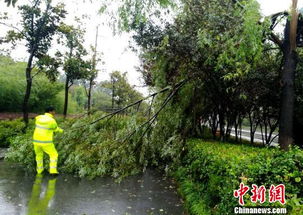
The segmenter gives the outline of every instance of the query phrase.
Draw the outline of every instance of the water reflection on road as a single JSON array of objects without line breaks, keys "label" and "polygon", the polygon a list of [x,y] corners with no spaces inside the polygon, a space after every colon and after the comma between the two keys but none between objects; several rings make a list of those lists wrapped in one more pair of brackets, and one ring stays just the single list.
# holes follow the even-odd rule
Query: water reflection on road
[{"label": "water reflection on road", "polygon": [[159,173],[150,170],[140,176],[129,177],[119,184],[115,183],[112,178],[98,178],[94,180],[82,179],[68,175],[60,175],[55,178],[49,175],[39,176],[28,174],[19,167],[15,165],[0,161],[0,215],[52,215],[56,214],[61,215],[79,215],[111,215],[115,214],[120,215],[142,215],[146,214],[151,215],[165,214],[180,215],[184,214],[182,204],[176,192],[175,185],[169,180],[162,177]]},{"label": "water reflection on road", "polygon": [[55,193],[55,187],[57,178],[47,178],[47,184],[45,192],[42,185],[43,175],[39,174],[40,175],[36,175],[31,194],[31,197],[28,204],[28,210],[27,214],[32,215],[43,215],[47,214],[47,210],[50,206],[50,201],[52,200]]}]

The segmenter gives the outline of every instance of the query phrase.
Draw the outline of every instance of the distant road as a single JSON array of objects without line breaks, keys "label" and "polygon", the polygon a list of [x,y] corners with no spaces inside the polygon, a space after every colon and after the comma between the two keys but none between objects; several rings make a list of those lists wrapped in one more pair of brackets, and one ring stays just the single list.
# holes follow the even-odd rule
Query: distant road
[{"label": "distant road", "polygon": [[[254,135],[254,142],[258,142],[262,143],[263,142],[262,140],[262,136],[261,132],[257,132],[257,130]],[[242,139],[249,140],[250,140],[250,131],[248,130],[242,129]],[[278,146],[278,135],[273,141],[271,144],[271,146]],[[233,127],[231,134],[231,136],[235,136],[235,131]],[[272,138],[276,136],[277,134],[275,131],[272,136]]]}]

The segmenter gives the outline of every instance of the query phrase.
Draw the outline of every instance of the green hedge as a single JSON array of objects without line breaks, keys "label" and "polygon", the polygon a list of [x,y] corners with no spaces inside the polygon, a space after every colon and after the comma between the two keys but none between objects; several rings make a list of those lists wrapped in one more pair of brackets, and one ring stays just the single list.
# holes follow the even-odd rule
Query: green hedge
[{"label": "green hedge", "polygon": [[[267,207],[286,207],[293,214],[303,214],[303,185],[302,181],[303,177],[303,151],[297,148],[293,148],[288,153],[275,148],[261,148],[248,145],[231,144],[212,141],[204,141],[197,139],[192,139],[187,142],[188,154],[184,157],[182,166],[176,171],[176,178],[180,185],[180,191],[184,198],[190,214],[233,214],[234,207],[239,206],[238,199],[233,197],[233,191],[238,189],[241,182],[251,188],[253,183],[259,186],[264,185],[267,190],[267,201],[263,204],[255,204],[250,202],[250,190],[245,196],[245,207],[252,207],[256,206]],[[286,199],[287,203],[283,206],[279,203],[269,203],[268,198],[268,191],[271,184],[277,185],[283,183],[286,187]]]},{"label": "green hedge", "polygon": [[9,146],[10,138],[11,138],[17,135],[22,132],[22,131],[25,127],[25,125],[21,120],[0,120],[0,147],[7,147]]}]

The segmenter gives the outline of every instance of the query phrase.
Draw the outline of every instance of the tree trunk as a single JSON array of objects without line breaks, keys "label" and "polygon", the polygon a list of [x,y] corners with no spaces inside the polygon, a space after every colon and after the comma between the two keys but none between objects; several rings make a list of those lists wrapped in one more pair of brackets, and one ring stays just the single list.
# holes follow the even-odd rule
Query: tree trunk
[{"label": "tree trunk", "polygon": [[231,130],[232,126],[231,120],[229,119],[227,119],[227,123],[224,137],[224,141],[227,141],[230,137]]},{"label": "tree trunk", "polygon": [[[97,75],[95,77],[95,74],[92,74],[92,76],[90,78],[88,94],[88,115],[90,115],[91,107],[91,94],[92,90],[93,82]],[[93,65],[93,69],[95,72],[96,67],[96,63],[97,49],[98,33],[98,29],[99,25],[98,27],[97,25],[96,30],[95,46],[94,48]]]},{"label": "tree trunk", "polygon": [[288,150],[290,145],[293,143],[293,132],[294,98],[294,93],[295,95],[294,86],[294,74],[296,69],[297,61],[297,54],[295,50],[295,45],[296,41],[290,40],[296,32],[290,31],[293,27],[293,19],[291,24],[288,19],[285,29],[285,37],[283,45],[284,58],[284,62],[281,77],[282,88],[281,99],[281,107],[279,129],[279,143],[282,150]]},{"label": "tree trunk", "polygon": [[115,94],[114,96],[115,92],[115,87],[114,78],[112,78],[112,111],[114,111],[114,98]]},{"label": "tree trunk", "polygon": [[234,125],[235,133],[235,138],[236,142],[239,142],[239,131],[238,128],[239,130],[239,125],[241,120],[241,116],[242,115],[238,114],[235,119]]},{"label": "tree trunk", "polygon": [[64,104],[64,108],[63,113],[65,119],[67,115],[68,102],[68,98],[69,84],[69,79],[70,78],[66,77],[65,88],[65,97]]},{"label": "tree trunk", "polygon": [[260,127],[261,131],[262,143],[264,147],[265,145],[264,136],[263,127],[262,123],[260,123]]},{"label": "tree trunk", "polygon": [[198,124],[197,122],[199,133],[200,131],[200,138],[202,138],[204,133],[204,126],[202,126],[202,122],[200,118],[198,122]]},{"label": "tree trunk", "polygon": [[216,139],[216,135],[218,127],[217,113],[212,113],[212,117],[211,115],[209,122],[211,128],[212,136],[213,134],[213,139]]},{"label": "tree trunk", "polygon": [[91,96],[93,81],[93,79],[91,78],[89,83],[88,96],[88,105],[87,109],[88,111],[88,115],[90,115],[91,107]]},{"label": "tree trunk", "polygon": [[282,81],[283,87],[282,85],[281,104],[281,109],[279,129],[279,143],[281,148],[287,151],[289,147],[293,142],[293,122],[294,100],[294,74],[296,67],[296,52],[288,50],[285,54],[285,59],[284,66],[282,72]]},{"label": "tree trunk", "polygon": [[219,118],[220,134],[220,141],[225,141],[225,117],[224,110],[221,109],[219,112]]},{"label": "tree trunk", "polygon": [[240,138],[240,142],[242,142],[242,124],[243,120],[241,120],[239,124],[239,128]]},{"label": "tree trunk", "polygon": [[31,68],[27,68],[26,71],[26,90],[23,103],[23,108],[22,106],[23,112],[23,119],[27,127],[29,121],[28,116],[28,104],[30,96],[32,83],[31,72]]},{"label": "tree trunk", "polygon": [[31,53],[28,60],[27,67],[25,73],[26,71],[26,90],[22,107],[23,115],[23,119],[27,127],[29,121],[28,116],[28,104],[30,96],[32,84],[32,80],[31,73],[32,69],[33,53]]},{"label": "tree trunk", "polygon": [[257,128],[259,124],[259,120],[255,118],[257,118],[256,114],[257,116],[257,113],[254,113],[253,109],[248,115],[249,116],[250,128],[250,141],[252,145],[254,142],[254,136]]}]

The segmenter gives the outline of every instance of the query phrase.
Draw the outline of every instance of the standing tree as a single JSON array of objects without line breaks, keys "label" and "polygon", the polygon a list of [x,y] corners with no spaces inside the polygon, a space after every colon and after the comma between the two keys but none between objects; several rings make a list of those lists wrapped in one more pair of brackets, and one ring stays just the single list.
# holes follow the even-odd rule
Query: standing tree
[{"label": "standing tree", "polygon": [[[282,88],[281,99],[279,129],[279,141],[282,149],[287,150],[293,141],[293,119],[295,94],[294,83],[295,72],[297,65],[297,60],[296,46],[302,46],[303,25],[302,16],[298,16],[297,7],[297,0],[292,0],[292,6],[291,13],[284,12],[276,14],[272,17],[273,22],[271,28],[272,31],[277,22],[281,21],[281,17],[287,17],[283,39],[279,38],[274,32],[270,32],[271,40],[279,46],[283,53],[283,60],[281,68],[281,84]],[[256,57],[261,56],[255,51],[257,47],[261,47],[259,44],[248,47],[246,45],[242,46],[241,44],[250,44],[241,42],[252,39],[257,34],[250,29],[256,29],[256,23],[254,19],[249,18],[252,22],[249,24],[247,29],[253,32],[242,32],[238,34],[227,35],[230,40],[224,43],[230,47],[227,49],[226,54],[221,54],[218,65],[215,69],[227,68],[228,71],[239,70],[235,74],[225,75],[225,79],[233,78],[234,80],[241,73],[245,73],[250,70],[251,65],[256,62]],[[204,25],[199,31],[200,36],[205,36],[205,43],[212,49],[208,54],[213,52],[215,46],[211,42],[216,39],[222,42],[222,34],[215,31],[218,30],[227,29],[229,25],[221,25],[228,20],[237,20],[231,18],[238,14],[244,14],[243,11],[247,13],[254,12],[251,9],[247,10],[247,4],[254,1],[245,1],[241,2],[237,0],[222,2],[216,1],[216,8],[214,16],[210,16],[198,8],[191,6],[197,2],[191,2],[183,1],[185,4],[184,8],[188,8],[190,12],[185,16],[190,17],[197,12],[207,20]],[[125,4],[122,9],[128,8],[129,13],[122,10],[124,15],[121,20],[128,25],[124,25],[131,28],[136,27],[140,30],[140,25],[134,21],[141,19],[131,19],[139,14],[137,8],[145,5],[142,3],[135,6],[131,4]],[[222,5],[229,4],[230,8],[234,8],[234,6],[241,8],[242,12],[238,12],[230,15],[225,12],[229,10],[220,11]],[[214,34],[212,38],[207,34],[203,35],[209,24],[213,25],[214,20],[219,28],[213,30]],[[242,24],[234,22],[233,29],[241,28]],[[216,21],[216,18],[227,15],[224,21],[220,20]],[[226,112],[224,105],[219,108],[221,113]],[[215,62],[209,55],[206,62]],[[233,39],[235,40],[234,46],[229,46]],[[223,51],[224,44],[220,43],[220,47]],[[208,5],[213,1],[208,1],[203,5]],[[243,49],[248,54],[247,57],[243,54]],[[229,3],[235,4],[232,7]],[[232,56],[236,52],[236,57]],[[188,26],[193,27],[192,23]],[[235,69],[230,68],[234,65]],[[243,62],[243,59],[248,62]]]},{"label": "standing tree", "polygon": [[297,7],[297,0],[293,0],[291,15],[291,20],[287,20],[285,31],[285,38],[283,44],[284,59],[284,63],[282,71],[282,78],[281,82],[282,84],[281,105],[280,126],[279,141],[281,149],[287,150],[293,142],[293,124],[294,102],[294,96],[295,98],[294,91],[295,93],[294,86],[294,76],[296,68],[297,61],[296,44],[297,22],[298,18]]},{"label": "standing tree", "polygon": [[[294,86],[295,72],[297,65],[297,51],[296,53],[297,42],[300,41],[301,36],[302,32],[297,35],[298,30],[298,19],[299,17],[297,9],[297,0],[292,0],[292,6],[291,13],[284,12],[275,14],[272,17],[272,22],[271,29],[272,31],[282,17],[287,17],[286,23],[284,31],[284,37],[282,41],[277,35],[272,32],[270,34],[270,39],[275,43],[276,43],[283,53],[283,59],[281,73],[281,87],[282,85],[281,102],[280,118],[279,129],[279,143],[281,148],[287,151],[289,147],[293,142],[293,127],[295,92]],[[303,26],[299,26],[301,30]]]},{"label": "standing tree", "polygon": [[57,55],[62,57],[63,65],[63,69],[65,73],[66,77],[65,84],[65,95],[64,108],[63,113],[65,118],[67,114],[68,102],[68,93],[70,88],[74,83],[74,81],[86,78],[89,74],[90,63],[86,62],[83,58],[87,53],[83,46],[83,40],[84,31],[79,28],[75,28],[72,26],[62,25],[60,29],[65,39],[62,43],[69,49],[63,54],[58,52]]},{"label": "standing tree", "polygon": [[[33,63],[35,58],[39,60],[40,59],[45,56],[47,52],[51,45],[52,37],[57,31],[61,20],[65,17],[66,12],[63,4],[59,4],[55,7],[51,5],[51,0],[47,0],[43,1],[39,0],[33,0],[30,5],[24,5],[17,7],[21,11],[22,19],[22,29],[14,31],[13,30],[9,31],[7,36],[9,41],[13,41],[17,39],[24,39],[26,42],[27,50],[29,55],[25,72],[26,74],[26,90],[22,107],[23,113],[23,118],[25,123],[28,124],[28,104],[31,92],[32,82],[34,75],[32,75],[32,71],[34,66]],[[44,4],[40,3],[44,2]]]},{"label": "standing tree", "polygon": [[[91,112],[91,106],[92,90],[95,83],[94,79],[95,80],[97,78],[98,72],[96,69],[97,59],[97,47],[98,31],[98,27],[97,25],[96,31],[95,46],[93,47],[92,48],[94,54],[93,55],[91,63],[91,67],[88,75],[88,79],[86,80],[84,80],[84,86],[87,97],[87,110],[89,116]],[[86,83],[87,82],[89,83]]]},{"label": "standing tree", "polygon": [[143,98],[143,96],[130,85],[126,77],[126,73],[121,74],[119,71],[115,71],[110,74],[110,81],[107,81],[101,82],[101,86],[108,89],[112,92],[112,109],[115,103],[116,104],[118,108],[129,104],[133,102]]},{"label": "standing tree", "polygon": [[117,80],[117,79],[113,73],[112,73],[110,77],[111,81],[111,89],[112,93],[111,91],[112,101],[112,105],[111,107],[113,112],[115,104],[115,87]]}]

